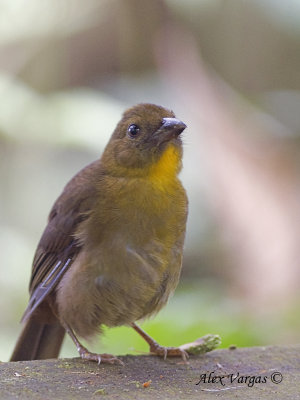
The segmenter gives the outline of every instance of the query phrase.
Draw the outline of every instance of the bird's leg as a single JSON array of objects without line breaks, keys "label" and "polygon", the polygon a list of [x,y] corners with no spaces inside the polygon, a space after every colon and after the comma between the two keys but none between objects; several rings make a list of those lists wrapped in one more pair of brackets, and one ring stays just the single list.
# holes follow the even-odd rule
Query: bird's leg
[{"label": "bird's leg", "polygon": [[67,323],[63,322],[62,324],[64,328],[69,335],[76,346],[78,351],[81,358],[85,360],[96,361],[99,365],[100,363],[117,364],[124,365],[124,363],[116,357],[110,354],[98,354],[87,351],[89,350],[81,344],[73,331]]},{"label": "bird's leg", "polygon": [[132,323],[131,326],[135,329],[137,333],[141,335],[145,341],[149,344],[150,348],[150,352],[163,357],[164,357],[165,360],[168,356],[180,356],[185,361],[187,361],[188,355],[186,351],[178,347],[165,347],[160,345],[135,323]]}]

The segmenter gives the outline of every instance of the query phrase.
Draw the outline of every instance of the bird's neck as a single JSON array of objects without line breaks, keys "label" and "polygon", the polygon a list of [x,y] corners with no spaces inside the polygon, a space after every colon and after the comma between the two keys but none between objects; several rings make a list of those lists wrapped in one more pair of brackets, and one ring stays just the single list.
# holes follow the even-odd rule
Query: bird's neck
[{"label": "bird's neck", "polygon": [[100,166],[105,172],[105,176],[113,178],[120,179],[121,182],[127,181],[131,185],[141,181],[141,179],[149,183],[154,190],[161,190],[166,191],[171,188],[174,184],[179,182],[177,176],[182,167],[182,149],[172,143],[169,143],[159,158],[155,160],[149,165],[142,168],[128,167],[117,164],[113,158],[106,155],[110,153],[104,153],[101,160]]},{"label": "bird's neck", "polygon": [[175,146],[170,144],[165,150],[158,161],[149,168],[149,172],[146,176],[155,188],[165,190],[172,185],[177,181],[177,176],[181,168],[181,153],[180,149]]}]

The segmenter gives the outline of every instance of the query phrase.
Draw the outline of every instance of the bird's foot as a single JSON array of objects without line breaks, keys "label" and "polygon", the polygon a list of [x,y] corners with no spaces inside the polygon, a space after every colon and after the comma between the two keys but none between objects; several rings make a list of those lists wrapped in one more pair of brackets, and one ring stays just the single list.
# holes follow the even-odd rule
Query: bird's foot
[{"label": "bird's foot", "polygon": [[144,331],[135,323],[130,324],[142,338],[149,344],[151,353],[163,357],[165,360],[168,356],[177,357],[181,357],[186,363],[189,356],[187,352],[185,350],[180,347],[165,347],[160,345],[151,337]]},{"label": "bird's foot", "polygon": [[163,357],[165,361],[167,357],[180,357],[186,362],[189,357],[188,353],[184,350],[178,347],[167,347],[159,345],[157,342],[153,341],[153,342],[150,346],[150,352],[157,355]]},{"label": "bird's foot", "polygon": [[114,356],[106,353],[100,354],[90,352],[83,346],[79,346],[81,347],[77,349],[79,353],[81,358],[85,360],[94,361],[98,363],[98,364],[102,363],[113,364],[124,365],[124,364],[121,360]]},{"label": "bird's foot", "polygon": [[99,354],[90,352],[90,351],[80,343],[72,329],[66,322],[62,321],[61,322],[66,331],[70,336],[77,348],[78,352],[80,356],[83,360],[96,361],[99,365],[100,363],[115,364],[124,365],[124,364],[121,360],[114,356],[110,354],[105,353],[103,354]]}]

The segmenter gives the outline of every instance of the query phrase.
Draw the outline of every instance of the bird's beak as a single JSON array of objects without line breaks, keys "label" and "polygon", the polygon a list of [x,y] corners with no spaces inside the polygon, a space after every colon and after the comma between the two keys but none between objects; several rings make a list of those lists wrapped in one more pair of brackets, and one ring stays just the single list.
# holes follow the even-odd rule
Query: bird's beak
[{"label": "bird's beak", "polygon": [[160,128],[166,131],[171,131],[178,136],[186,127],[186,124],[185,124],[181,121],[175,118],[163,118],[163,124]]},{"label": "bird's beak", "polygon": [[161,144],[171,140],[175,138],[176,139],[183,131],[186,127],[187,126],[183,122],[178,119],[174,118],[163,118],[163,123],[162,125],[156,133],[155,135],[160,145]]}]

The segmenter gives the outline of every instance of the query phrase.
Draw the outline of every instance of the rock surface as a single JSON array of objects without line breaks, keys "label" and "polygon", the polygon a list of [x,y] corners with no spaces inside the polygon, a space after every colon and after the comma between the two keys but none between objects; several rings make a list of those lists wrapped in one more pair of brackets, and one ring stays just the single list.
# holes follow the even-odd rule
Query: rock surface
[{"label": "rock surface", "polygon": [[106,399],[160,399],[164,400],[175,399],[283,399],[300,399],[300,345],[261,347],[216,350],[201,356],[191,356],[188,364],[184,364],[180,359],[172,359],[164,360],[154,356],[128,356],[120,357],[125,365],[99,365],[76,358],[70,359],[49,360],[8,363],[0,363],[0,396],[2,400],[11,399],[34,400],[63,399],[68,400],[101,398]]}]

